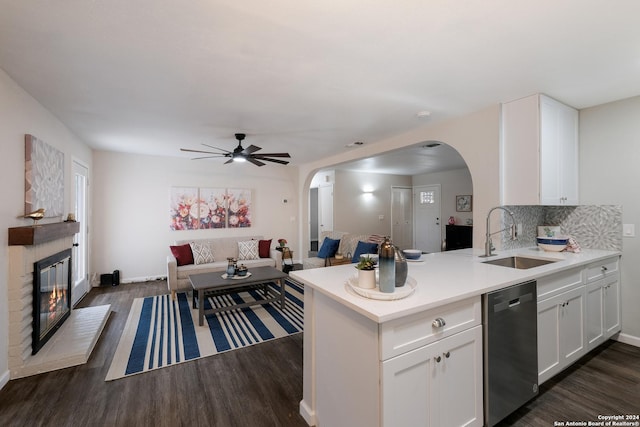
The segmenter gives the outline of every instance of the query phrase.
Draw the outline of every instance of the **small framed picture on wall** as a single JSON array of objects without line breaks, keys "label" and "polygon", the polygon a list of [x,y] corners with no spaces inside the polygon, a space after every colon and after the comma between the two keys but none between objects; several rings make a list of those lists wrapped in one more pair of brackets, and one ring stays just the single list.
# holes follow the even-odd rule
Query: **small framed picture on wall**
[{"label": "small framed picture on wall", "polygon": [[459,212],[471,212],[472,210],[472,195],[457,195],[456,198],[456,211]]}]

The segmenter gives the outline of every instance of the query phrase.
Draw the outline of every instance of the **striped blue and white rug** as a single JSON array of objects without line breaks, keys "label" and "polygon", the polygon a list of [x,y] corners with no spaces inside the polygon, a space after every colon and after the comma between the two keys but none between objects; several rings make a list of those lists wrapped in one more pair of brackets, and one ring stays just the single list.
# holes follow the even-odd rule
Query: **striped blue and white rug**
[{"label": "striped blue and white rug", "polygon": [[[301,332],[303,328],[303,286],[287,281],[285,310],[281,310],[279,303],[259,305],[207,315],[203,326],[198,326],[198,311],[191,308],[191,299],[184,293],[178,293],[175,302],[169,295],[165,295],[135,299],[111,365],[105,380],[108,381],[244,347]],[[205,308],[228,306],[238,303],[263,299],[262,291],[251,290],[208,298],[205,302]]]}]

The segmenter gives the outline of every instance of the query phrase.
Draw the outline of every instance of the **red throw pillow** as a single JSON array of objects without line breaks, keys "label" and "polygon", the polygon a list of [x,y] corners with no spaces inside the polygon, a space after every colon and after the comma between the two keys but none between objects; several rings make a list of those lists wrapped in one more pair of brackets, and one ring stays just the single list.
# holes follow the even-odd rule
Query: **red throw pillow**
[{"label": "red throw pillow", "polygon": [[262,258],[269,258],[270,256],[270,251],[272,239],[268,239],[270,240],[259,240],[258,250],[259,252],[259,257]]},{"label": "red throw pillow", "polygon": [[177,265],[179,266],[191,264],[194,264],[194,260],[193,255],[190,244],[183,244],[185,245],[174,246],[170,246],[170,249],[177,261]]}]

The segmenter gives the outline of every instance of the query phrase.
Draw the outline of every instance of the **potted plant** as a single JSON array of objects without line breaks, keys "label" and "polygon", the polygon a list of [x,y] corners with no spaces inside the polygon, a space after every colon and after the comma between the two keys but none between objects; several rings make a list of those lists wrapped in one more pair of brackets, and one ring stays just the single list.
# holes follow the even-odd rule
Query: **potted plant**
[{"label": "potted plant", "polygon": [[372,289],[376,287],[375,270],[375,261],[368,256],[366,257],[361,257],[360,260],[356,266],[356,269],[358,269],[358,285],[362,288]]}]

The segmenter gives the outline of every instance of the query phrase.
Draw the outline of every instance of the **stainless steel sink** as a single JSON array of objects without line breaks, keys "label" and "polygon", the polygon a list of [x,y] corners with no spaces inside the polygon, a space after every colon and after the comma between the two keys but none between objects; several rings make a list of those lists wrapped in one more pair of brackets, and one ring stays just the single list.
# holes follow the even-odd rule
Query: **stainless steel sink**
[{"label": "stainless steel sink", "polygon": [[527,269],[536,267],[544,265],[551,263],[557,262],[557,260],[544,259],[524,257],[525,256],[510,256],[512,257],[501,258],[493,260],[487,261],[482,262],[488,264],[512,268],[519,269]]}]

